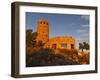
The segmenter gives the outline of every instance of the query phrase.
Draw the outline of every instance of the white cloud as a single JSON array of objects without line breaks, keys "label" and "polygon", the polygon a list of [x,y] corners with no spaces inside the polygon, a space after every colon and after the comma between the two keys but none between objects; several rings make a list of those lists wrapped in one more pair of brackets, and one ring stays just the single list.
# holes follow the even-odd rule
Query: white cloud
[{"label": "white cloud", "polygon": [[[77,30],[78,36],[76,39],[77,44],[76,42],[78,48],[79,43],[85,42],[89,43],[89,30],[85,28],[86,29],[82,28],[84,29],[79,29]],[[86,25],[83,26],[86,27]]]},{"label": "white cloud", "polygon": [[85,33],[87,31],[84,29],[80,29],[76,31],[79,33]]},{"label": "white cloud", "polygon": [[88,42],[89,41],[89,37],[87,38],[79,37],[81,38],[77,38],[77,41],[80,42],[84,42],[84,41]]},{"label": "white cloud", "polygon": [[89,37],[89,33],[87,32],[83,34],[82,37]]},{"label": "white cloud", "polygon": [[79,16],[82,18],[80,19],[89,20],[89,16],[87,15],[86,15]]},{"label": "white cloud", "polygon": [[76,33],[85,34],[89,34],[89,24],[85,24],[80,26],[82,27],[76,31],[78,32]]},{"label": "white cloud", "polygon": [[29,26],[27,27],[25,28],[27,29],[31,29],[33,28]]},{"label": "white cloud", "polygon": [[88,28],[89,26],[89,24],[85,24],[81,26],[84,28]]},{"label": "white cloud", "polygon": [[77,32],[79,36],[79,38],[80,36],[82,40],[87,39],[88,39],[90,35],[89,34],[89,30],[87,29],[80,29],[78,30],[77,31]]}]

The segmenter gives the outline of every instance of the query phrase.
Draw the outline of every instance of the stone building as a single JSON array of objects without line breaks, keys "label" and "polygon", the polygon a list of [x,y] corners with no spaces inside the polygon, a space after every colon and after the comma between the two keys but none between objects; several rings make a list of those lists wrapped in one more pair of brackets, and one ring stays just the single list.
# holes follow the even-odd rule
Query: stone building
[{"label": "stone building", "polygon": [[49,25],[47,20],[45,20],[41,17],[38,22],[37,27],[37,31],[38,35],[37,38],[37,42],[42,41],[44,43],[48,42],[49,38]]},{"label": "stone building", "polygon": [[46,48],[59,49],[57,48],[62,49],[75,49],[76,47],[75,43],[75,39],[71,36],[65,36],[61,35],[63,36],[58,36],[51,38],[49,38],[49,25],[48,21],[42,18],[40,18],[38,22],[37,31],[38,35],[36,41],[37,39],[37,42],[41,41],[46,44],[43,46]]},{"label": "stone building", "polygon": [[58,49],[56,48],[63,49],[75,49],[75,41],[73,37],[63,36],[59,37],[55,37],[50,39],[49,40],[45,45],[44,47],[49,48]]}]

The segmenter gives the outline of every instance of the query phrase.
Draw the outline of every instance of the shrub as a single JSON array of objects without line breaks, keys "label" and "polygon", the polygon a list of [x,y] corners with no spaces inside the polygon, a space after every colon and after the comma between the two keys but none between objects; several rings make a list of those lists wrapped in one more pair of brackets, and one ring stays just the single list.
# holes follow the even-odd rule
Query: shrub
[{"label": "shrub", "polygon": [[60,54],[57,54],[55,55],[53,50],[52,49],[44,48],[40,48],[40,49],[32,54],[27,56],[26,61],[27,66],[26,64],[27,67],[42,66],[50,66],[63,65],[67,65],[72,64],[70,62],[66,61],[64,56]]}]

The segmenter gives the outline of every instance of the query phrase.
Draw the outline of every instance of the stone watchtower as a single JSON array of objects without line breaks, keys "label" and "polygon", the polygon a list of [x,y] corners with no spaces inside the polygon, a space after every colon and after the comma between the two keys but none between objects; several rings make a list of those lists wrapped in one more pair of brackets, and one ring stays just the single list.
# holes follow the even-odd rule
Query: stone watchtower
[{"label": "stone watchtower", "polygon": [[49,25],[48,21],[44,19],[42,18],[43,17],[39,18],[37,25],[37,34],[38,34],[37,38],[37,42],[42,41],[42,43],[46,43],[49,39]]}]

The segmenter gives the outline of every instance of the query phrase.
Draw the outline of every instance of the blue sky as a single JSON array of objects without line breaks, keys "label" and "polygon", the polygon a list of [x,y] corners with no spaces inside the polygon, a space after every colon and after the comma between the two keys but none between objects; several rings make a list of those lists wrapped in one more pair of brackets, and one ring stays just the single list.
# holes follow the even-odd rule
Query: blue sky
[{"label": "blue sky", "polygon": [[26,29],[32,29],[34,33],[36,31],[38,19],[41,17],[42,17],[47,20],[48,20],[49,24],[49,37],[52,38],[50,37],[61,36],[67,36],[65,35],[69,36],[73,36],[76,40],[76,44],[78,48],[78,44],[81,42],[85,42],[84,41],[89,43],[89,15],[81,15],[65,14],[58,14],[40,13],[26,12]]}]

